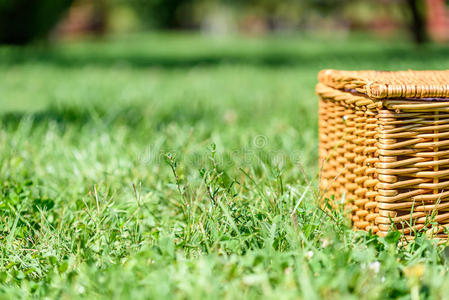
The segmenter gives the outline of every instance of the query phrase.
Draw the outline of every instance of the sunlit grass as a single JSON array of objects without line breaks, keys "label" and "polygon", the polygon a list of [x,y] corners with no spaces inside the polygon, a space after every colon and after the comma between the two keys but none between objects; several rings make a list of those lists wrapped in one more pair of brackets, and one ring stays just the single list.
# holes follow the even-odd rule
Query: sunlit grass
[{"label": "sunlit grass", "polygon": [[350,230],[340,212],[326,214],[317,207],[317,101],[314,91],[317,73],[321,68],[369,69],[446,69],[449,62],[446,47],[432,45],[417,49],[402,42],[378,41],[363,36],[351,37],[344,41],[296,37],[246,38],[239,37],[216,39],[195,35],[154,34],[66,44],[50,47],[0,48],[0,124],[0,179],[1,187],[0,210],[0,290],[3,297],[98,298],[274,298],[278,299],[351,298],[375,299],[408,298],[412,289],[423,297],[444,298],[449,278],[443,250],[421,237],[404,248],[397,247],[395,234],[385,239]]}]

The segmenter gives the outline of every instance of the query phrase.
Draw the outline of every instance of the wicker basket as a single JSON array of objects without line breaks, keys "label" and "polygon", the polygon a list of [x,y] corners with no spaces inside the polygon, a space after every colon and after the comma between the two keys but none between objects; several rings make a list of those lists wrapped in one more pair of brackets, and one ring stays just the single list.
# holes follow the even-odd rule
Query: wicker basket
[{"label": "wicker basket", "polygon": [[432,237],[447,238],[446,228],[449,227],[449,71],[405,71],[397,72],[324,70],[319,73],[319,82],[316,88],[319,98],[319,124],[320,188],[325,198],[343,200],[349,211],[355,229],[368,230],[383,236],[394,226],[410,238],[418,231],[424,231]]}]

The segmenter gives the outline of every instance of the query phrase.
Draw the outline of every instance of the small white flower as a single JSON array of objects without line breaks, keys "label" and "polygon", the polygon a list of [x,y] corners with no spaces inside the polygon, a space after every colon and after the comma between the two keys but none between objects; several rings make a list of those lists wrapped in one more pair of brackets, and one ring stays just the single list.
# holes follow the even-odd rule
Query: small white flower
[{"label": "small white flower", "polygon": [[322,239],[322,243],[321,246],[322,248],[326,248],[329,244],[329,240],[327,239]]},{"label": "small white flower", "polygon": [[381,282],[384,283],[386,279],[383,275],[381,278]]},{"label": "small white flower", "polygon": [[305,258],[310,260],[313,256],[314,254],[314,252],[313,251],[309,251],[305,253]]},{"label": "small white flower", "polygon": [[380,269],[380,262],[378,261],[374,261],[376,262],[373,262],[368,265],[368,269],[374,272],[374,273],[378,273]]},{"label": "small white flower", "polygon": [[79,285],[77,289],[79,294],[83,294],[85,291],[85,290],[84,286],[80,285]]}]

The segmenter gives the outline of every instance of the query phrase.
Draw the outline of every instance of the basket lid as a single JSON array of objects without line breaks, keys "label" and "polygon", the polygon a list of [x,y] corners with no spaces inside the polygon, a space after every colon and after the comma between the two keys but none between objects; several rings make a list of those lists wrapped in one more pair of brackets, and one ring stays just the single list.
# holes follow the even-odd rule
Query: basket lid
[{"label": "basket lid", "polygon": [[327,69],[329,70],[323,70],[319,73],[318,78],[321,83],[333,88],[351,92],[364,94],[371,98],[376,99],[394,98],[399,99],[417,99],[440,98],[449,98],[449,70],[439,71],[414,71],[410,70],[393,72],[389,71],[344,71]]}]

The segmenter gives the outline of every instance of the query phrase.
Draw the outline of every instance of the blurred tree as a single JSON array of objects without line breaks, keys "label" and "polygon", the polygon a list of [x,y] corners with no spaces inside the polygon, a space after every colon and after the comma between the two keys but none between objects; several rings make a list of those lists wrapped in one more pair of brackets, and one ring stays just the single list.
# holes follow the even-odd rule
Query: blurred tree
[{"label": "blurred tree", "polygon": [[[227,26],[251,33],[262,34],[270,31],[281,30],[293,30],[301,28],[307,30],[339,31],[344,32],[352,29],[372,31],[381,28],[388,28],[391,32],[405,29],[409,31],[416,42],[421,43],[427,40],[426,29],[425,0],[281,0],[144,0],[109,0],[131,7],[147,27],[152,27],[166,29],[174,29],[197,28],[214,22],[204,22],[204,20],[212,20],[211,15],[216,19],[219,14],[215,12],[225,7],[229,8],[233,15],[232,21],[235,26]],[[359,8],[363,8],[364,15],[358,15]],[[379,7],[383,8],[380,16]]]},{"label": "blurred tree", "polygon": [[427,41],[426,27],[425,14],[425,2],[418,0],[405,0],[405,4],[409,12],[410,16],[410,23],[409,28],[414,38],[415,42],[419,44],[423,43]]},{"label": "blurred tree", "polygon": [[354,1],[348,0],[308,0],[306,1],[305,1],[308,8],[320,11],[323,13],[330,14],[341,9],[347,4],[352,2]]},{"label": "blurred tree", "polygon": [[74,1],[65,17],[58,25],[55,29],[55,36],[73,36],[85,34],[100,35],[106,33],[109,13],[109,1],[105,0],[74,0]]},{"label": "blurred tree", "polygon": [[[426,6],[423,0],[384,0],[378,2],[383,2],[391,5],[398,4],[402,5],[406,13],[406,18],[409,23],[405,25],[410,32],[415,42],[419,44],[423,43],[427,41],[426,24],[426,13],[425,15]],[[355,1],[343,0],[308,0],[309,6],[313,9],[321,11],[325,13],[330,13],[335,14],[341,8],[345,5],[351,5]],[[377,1],[369,0],[374,3]],[[392,14],[389,18],[393,18]]]},{"label": "blurred tree", "polygon": [[121,0],[129,3],[133,6],[143,22],[148,27],[152,27],[168,29],[180,29],[188,27],[195,27],[193,7],[196,1],[197,0]]},{"label": "blurred tree", "polygon": [[73,0],[0,0],[0,43],[19,44],[25,44],[35,39],[44,37],[53,27],[61,17],[64,12],[71,4]]}]

